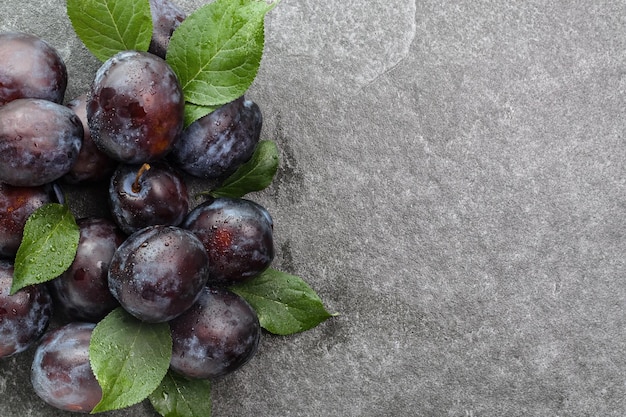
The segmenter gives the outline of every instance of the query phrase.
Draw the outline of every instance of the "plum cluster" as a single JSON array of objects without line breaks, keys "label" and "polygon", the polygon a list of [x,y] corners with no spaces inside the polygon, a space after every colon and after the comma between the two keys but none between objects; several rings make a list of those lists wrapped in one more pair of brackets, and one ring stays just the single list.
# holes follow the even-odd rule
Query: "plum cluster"
[{"label": "plum cluster", "polygon": [[[106,60],[95,75],[89,91],[64,103],[68,78],[65,64],[53,46],[32,34],[0,33],[0,357],[9,357],[36,345],[30,378],[36,393],[50,405],[64,410],[89,412],[103,395],[89,365],[89,340],[96,323],[118,306],[139,319],[150,323],[169,322],[174,347],[170,369],[187,378],[218,378],[243,366],[257,351],[261,333],[257,315],[245,300],[226,287],[256,277],[268,267],[274,258],[273,221],[265,207],[244,198],[211,198],[192,209],[186,182],[190,176],[220,182],[250,158],[260,138],[262,116],[258,105],[242,96],[184,128],[185,103],[180,83],[164,58],[171,33],[186,17],[184,12],[167,0],[150,0],[155,33],[148,52],[123,51]],[[27,219],[40,206],[61,201],[63,183],[107,188],[111,216],[78,218],[80,237],[74,263],[60,276],[44,284],[32,285],[10,295],[15,259]],[[62,321],[52,330],[49,325],[53,312]]]}]

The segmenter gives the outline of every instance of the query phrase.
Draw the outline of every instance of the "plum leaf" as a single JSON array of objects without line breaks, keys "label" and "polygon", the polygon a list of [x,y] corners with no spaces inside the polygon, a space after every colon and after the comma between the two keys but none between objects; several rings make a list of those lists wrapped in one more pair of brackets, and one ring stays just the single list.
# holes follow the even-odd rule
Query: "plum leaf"
[{"label": "plum leaf", "polygon": [[210,395],[211,391],[211,384],[210,380],[204,379],[197,379],[191,380],[178,375],[170,371],[166,375],[157,389],[148,397],[150,402],[154,408],[161,416],[168,417],[210,417],[212,404]]},{"label": "plum leaf", "polygon": [[92,369],[102,389],[103,395],[101,401],[94,407],[93,412],[101,412],[124,408],[144,400],[158,387],[168,370],[172,352],[172,341],[168,323],[146,323],[135,318],[119,306],[97,324],[91,337],[89,353]]},{"label": "plum leaf", "polygon": [[288,335],[311,329],[335,315],[328,312],[323,305],[321,300],[316,293],[302,278],[269,268],[259,276],[247,282],[229,288],[244,298],[255,309],[262,327],[271,333],[279,335]]},{"label": "plum leaf", "polygon": [[184,124],[185,128],[192,124],[195,121],[211,113],[216,110],[220,106],[206,106],[196,105],[192,103],[185,103],[184,120]]},{"label": "plum leaf", "polygon": [[120,51],[131,50],[147,51],[151,40],[153,28],[149,0],[67,0],[67,13],[77,35],[88,49],[101,61],[105,61]]},{"label": "plum leaf", "polygon": [[259,68],[264,47],[264,18],[266,13],[275,7],[278,1],[256,0],[217,0],[198,9],[186,18],[175,31],[170,40],[166,60],[180,79],[186,101],[201,106],[218,106],[229,102],[243,95],[255,79]]},{"label": "plum leaf", "polygon": [[68,206],[55,203],[49,203],[40,207],[30,215],[25,225],[23,237],[15,258],[14,275],[11,290],[12,294],[24,287],[31,284],[39,284],[54,279],[68,269],[75,257],[80,236],[79,228]]}]

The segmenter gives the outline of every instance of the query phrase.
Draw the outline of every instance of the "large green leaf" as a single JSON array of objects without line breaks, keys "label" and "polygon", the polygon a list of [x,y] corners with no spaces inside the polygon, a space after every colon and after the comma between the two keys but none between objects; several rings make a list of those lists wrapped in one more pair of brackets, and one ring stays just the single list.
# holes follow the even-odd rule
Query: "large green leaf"
[{"label": "large green leaf", "polygon": [[39,284],[54,279],[68,269],[75,257],[80,236],[79,228],[68,206],[55,203],[51,203],[42,206],[33,212],[29,217],[25,225],[23,237],[16,256],[14,266],[14,275],[11,290],[11,294],[28,285]]},{"label": "large green leaf", "polygon": [[119,306],[96,325],[90,341],[90,363],[103,392],[102,400],[94,408],[93,412],[101,412],[128,407],[145,399],[159,386],[169,367],[172,351],[171,335],[168,323],[158,323],[154,324],[143,322],[133,317]]},{"label": "large green leaf", "polygon": [[248,282],[234,286],[230,289],[246,299],[257,312],[261,326],[269,332],[280,335],[287,335],[304,331],[315,327],[332,316],[324,307],[320,298],[310,286],[299,277],[272,269],[268,269],[260,276]]},{"label": "large green leaf", "polygon": [[149,0],[67,0],[67,13],[77,35],[88,49],[101,61],[105,61],[120,51],[129,50],[147,51],[151,40],[153,27]]},{"label": "large green leaf", "polygon": [[255,79],[264,49],[264,18],[266,13],[277,5],[278,1],[256,0],[217,0],[200,8],[186,18],[176,30],[170,40],[166,59],[179,78],[183,89],[186,101],[202,106],[218,106],[229,102],[243,95]]}]

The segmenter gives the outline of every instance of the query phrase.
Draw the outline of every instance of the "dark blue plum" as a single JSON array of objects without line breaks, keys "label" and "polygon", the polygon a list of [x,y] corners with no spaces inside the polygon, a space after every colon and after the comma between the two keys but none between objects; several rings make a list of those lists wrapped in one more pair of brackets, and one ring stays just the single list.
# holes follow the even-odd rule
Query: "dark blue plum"
[{"label": "dark blue plum", "polygon": [[85,413],[89,413],[102,398],[102,391],[92,371],[89,360],[89,344],[95,324],[91,323],[72,322],[56,329],[50,331],[45,334],[36,350],[31,369],[31,383],[37,395],[48,404],[61,410]]},{"label": "dark blue plum", "polygon": [[61,104],[64,98],[68,80],[66,65],[56,50],[49,44],[35,35],[18,32],[6,32],[0,34],[0,106],[19,98],[40,98]]},{"label": "dark blue plum", "polygon": [[198,177],[208,179],[223,179],[232,173],[241,165],[250,159],[259,140],[262,127],[262,116],[259,106],[250,100],[241,97],[224,105],[208,115],[194,122],[184,130],[171,153],[171,160],[186,173]]},{"label": "dark blue plum", "polygon": [[258,349],[261,336],[261,330],[257,314],[243,298],[229,290],[205,287],[199,299],[189,310],[170,322],[173,345],[170,369],[188,378],[197,379],[215,379],[233,372],[249,362]]},{"label": "dark blue plum", "polygon": [[69,171],[62,179],[68,183],[75,184],[81,183],[101,181],[108,178],[117,166],[117,162],[98,149],[93,140],[88,125],[86,110],[87,95],[83,94],[70,101],[67,106],[75,112],[81,121],[83,127],[84,133],[82,145],[76,161]]},{"label": "dark blue plum", "polygon": [[0,108],[0,181],[15,186],[39,186],[56,180],[69,172],[76,160],[82,144],[84,132],[80,119],[72,110],[65,106],[41,99],[16,99]]},{"label": "dark blue plum", "polygon": [[205,202],[193,209],[180,226],[193,232],[202,242],[208,254],[210,274],[209,283],[217,285],[226,285],[243,282],[257,276],[269,267],[274,257],[273,232],[273,222],[271,216],[265,208],[251,200],[230,198],[216,198]]},{"label": "dark blue plum", "polygon": [[124,241],[126,236],[111,220],[103,218],[83,218],[76,221],[80,231],[80,236],[76,255],[72,264],[62,275],[53,280],[49,284],[57,309],[71,320],[93,322],[97,322],[119,305],[109,290],[108,283],[108,267],[116,250]]},{"label": "dark blue plum", "polygon": [[0,261],[0,358],[10,356],[24,351],[36,342],[42,335],[48,326],[52,313],[52,301],[46,287],[42,285],[34,285],[23,288],[10,296],[10,291],[14,270],[13,263],[8,261]]},{"label": "dark blue plum", "polygon": [[0,257],[12,259],[16,254],[22,239],[25,224],[29,216],[37,209],[46,204],[55,202],[53,188],[47,185],[34,187],[16,187],[0,183]]},{"label": "dark blue plum", "polygon": [[154,163],[153,164],[133,165],[121,164],[111,177],[109,188],[109,205],[114,220],[125,233],[130,234],[145,227],[155,225],[169,225],[178,226],[189,211],[189,196],[185,181],[181,174],[165,163]]},{"label": "dark blue plum", "polygon": [[147,227],[132,234],[115,252],[109,268],[108,281],[110,290],[125,310],[137,318],[147,322],[164,322],[172,319],[181,314],[195,302],[208,279],[208,257],[202,244],[194,234],[189,231],[173,226],[156,225]]},{"label": "dark blue plum", "polygon": [[132,164],[151,162],[162,158],[170,151],[182,130],[184,113],[184,99],[181,85],[175,73],[163,59],[147,52],[129,51],[122,51],[110,58],[99,68],[92,84],[87,105],[87,119],[93,141],[100,150],[117,161]]}]

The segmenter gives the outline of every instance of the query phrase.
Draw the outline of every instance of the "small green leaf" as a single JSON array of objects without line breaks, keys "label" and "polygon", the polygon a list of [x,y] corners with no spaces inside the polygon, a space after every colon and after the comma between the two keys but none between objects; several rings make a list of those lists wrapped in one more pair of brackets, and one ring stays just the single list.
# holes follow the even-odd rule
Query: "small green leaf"
[{"label": "small green leaf", "polygon": [[209,114],[220,107],[218,106],[203,106],[197,105],[190,103],[185,103],[184,122],[185,129],[195,121]]},{"label": "small green leaf", "polygon": [[89,353],[92,369],[102,389],[103,395],[101,400],[94,408],[93,413],[125,408],[142,401],[159,386],[169,367],[172,349],[171,335],[168,323],[146,323],[135,318],[120,307],[118,307],[97,324],[91,337]]},{"label": "small green leaf", "polygon": [[266,13],[275,7],[278,1],[256,0],[217,0],[198,9],[184,20],[172,35],[169,45],[166,60],[180,79],[186,101],[203,106],[218,106],[229,102],[243,95],[255,79],[259,68],[264,46],[264,18]]},{"label": "small green leaf", "polygon": [[268,269],[258,277],[248,282],[234,286],[230,289],[246,299],[257,312],[261,326],[269,332],[280,335],[287,335],[304,331],[314,327],[333,316],[325,309],[319,296],[299,277],[272,269]]},{"label": "small green leaf", "polygon": [[67,13],[77,35],[88,49],[101,61],[105,61],[120,51],[131,50],[147,51],[151,40],[153,27],[149,0],[67,0]]},{"label": "small green leaf", "polygon": [[279,163],[278,149],[275,143],[268,140],[258,142],[254,153],[249,161],[242,165],[216,189],[208,193],[214,197],[224,197],[239,198],[250,192],[259,191],[264,189],[270,185],[277,171]]},{"label": "small green leaf", "polygon": [[80,236],[79,228],[68,206],[55,203],[51,203],[42,206],[33,212],[28,219],[25,225],[22,241],[18,249],[15,260],[14,275],[11,290],[12,294],[25,286],[33,284],[39,284],[56,278],[69,268],[75,257]]},{"label": "small green leaf", "polygon": [[148,397],[155,410],[163,417],[211,417],[211,382],[208,380],[189,380],[177,375],[170,371],[165,377],[157,389]]}]

